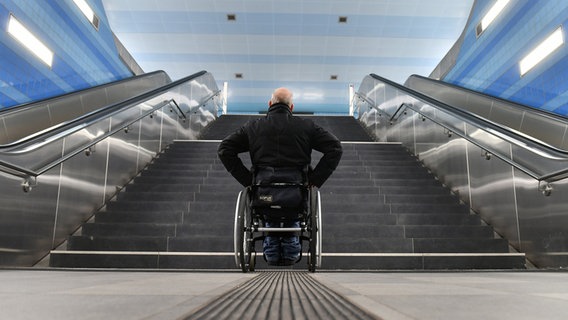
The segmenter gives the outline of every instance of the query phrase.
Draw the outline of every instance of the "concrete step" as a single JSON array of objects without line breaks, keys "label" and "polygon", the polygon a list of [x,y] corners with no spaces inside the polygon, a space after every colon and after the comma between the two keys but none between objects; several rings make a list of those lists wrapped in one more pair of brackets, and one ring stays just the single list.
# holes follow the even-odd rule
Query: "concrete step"
[{"label": "concrete step", "polygon": [[[498,254],[403,254],[392,254],[386,253],[372,254],[328,253],[323,252],[321,270],[460,270],[483,269],[525,269],[525,257],[521,254],[502,253]],[[81,268],[100,268],[180,270],[189,269],[236,269],[233,252],[132,252],[100,251],[51,251],[50,267]],[[306,269],[305,261],[287,269]],[[262,257],[257,254],[258,264],[258,270],[263,269]]]},{"label": "concrete step", "polygon": [[223,237],[210,235],[208,236],[197,236],[185,237],[181,236],[177,237],[160,236],[150,237],[146,236],[116,237],[109,236],[103,237],[73,236],[69,238],[68,246],[68,250],[81,251],[151,251],[174,252],[183,252],[192,251],[196,252],[223,251],[233,250],[233,240],[232,235]]},{"label": "concrete step", "polygon": [[[322,203],[323,269],[376,270],[403,269],[407,270],[524,268],[524,255],[509,254],[507,240],[495,238],[492,228],[482,224],[478,216],[470,214],[468,207],[462,204],[412,155],[399,144],[344,143],[344,156],[337,170],[321,189]],[[96,214],[94,222],[83,225],[81,236],[70,236],[68,243],[69,251],[52,251],[50,265],[57,267],[97,268],[178,269],[234,269],[233,241],[234,215],[238,192],[243,189],[223,167],[217,156],[218,142],[176,142],[167,148],[102,211]],[[220,132],[228,128],[223,116],[206,129],[204,137],[215,132],[218,124]],[[350,130],[366,133],[353,118],[346,117],[355,127],[340,132],[346,138]],[[321,157],[321,153],[315,151],[312,155],[314,165]],[[292,268],[306,269],[306,259]],[[250,166],[249,154],[242,154],[245,165]],[[320,118],[327,125],[340,120]],[[259,256],[259,266],[269,268]],[[256,250],[262,252],[261,242],[256,242]],[[245,117],[235,117],[236,121],[244,121]],[[350,138],[358,139],[356,134]]]}]

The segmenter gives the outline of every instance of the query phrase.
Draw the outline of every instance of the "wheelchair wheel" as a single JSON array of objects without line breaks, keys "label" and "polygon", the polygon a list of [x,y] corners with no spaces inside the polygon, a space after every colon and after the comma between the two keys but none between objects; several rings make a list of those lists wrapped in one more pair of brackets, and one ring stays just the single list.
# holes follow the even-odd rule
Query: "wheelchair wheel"
[{"label": "wheelchair wheel", "polygon": [[320,267],[321,263],[321,215],[320,208],[321,208],[319,191],[310,190],[310,197],[309,236],[310,240],[309,245],[308,266],[308,270],[315,273],[316,267]]},{"label": "wheelchair wheel", "polygon": [[251,239],[252,235],[251,223],[252,219],[251,215],[250,204],[249,190],[245,189],[239,193],[235,212],[234,233],[234,242],[235,260],[236,266],[246,273],[250,270],[254,270],[254,259],[252,256],[252,243]]}]

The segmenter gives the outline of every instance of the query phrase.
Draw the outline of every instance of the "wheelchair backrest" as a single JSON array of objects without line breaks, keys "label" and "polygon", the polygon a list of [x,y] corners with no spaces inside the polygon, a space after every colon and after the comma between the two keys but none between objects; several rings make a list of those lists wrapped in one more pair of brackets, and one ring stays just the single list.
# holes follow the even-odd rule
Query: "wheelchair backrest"
[{"label": "wheelchair backrest", "polygon": [[253,169],[252,204],[255,207],[260,207],[277,209],[284,208],[298,208],[303,207],[306,199],[307,191],[306,182],[307,184],[307,168],[297,167],[257,167]]}]

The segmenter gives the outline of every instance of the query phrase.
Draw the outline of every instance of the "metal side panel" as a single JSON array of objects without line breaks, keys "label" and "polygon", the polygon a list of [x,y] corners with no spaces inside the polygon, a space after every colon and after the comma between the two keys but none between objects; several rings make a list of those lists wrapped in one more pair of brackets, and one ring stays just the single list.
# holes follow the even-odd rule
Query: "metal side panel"
[{"label": "metal side panel", "polygon": [[481,214],[484,220],[491,225],[516,248],[520,250],[520,243],[516,201],[515,186],[513,171],[509,165],[498,159],[493,157],[488,159],[484,156],[481,149],[471,144],[468,149],[469,172],[471,183],[471,200],[470,204],[473,210]]},{"label": "metal side panel", "polygon": [[397,125],[389,128],[389,132],[393,132],[397,131],[398,140],[395,139],[395,134],[389,134],[389,142],[401,142],[405,146],[412,152],[416,155],[416,147],[415,122],[419,121],[417,114],[410,110],[408,110],[406,114],[401,117],[398,121]]},{"label": "metal side panel", "polygon": [[[83,101],[81,95],[72,95],[67,98],[59,100],[55,103],[48,105],[50,116],[51,123],[49,124],[52,126],[60,123],[65,122],[80,116],[84,114],[83,107]],[[37,130],[38,126],[33,128]],[[44,126],[45,129],[49,126]]]},{"label": "metal side panel", "polygon": [[418,154],[423,163],[442,181],[456,193],[459,194],[461,199],[465,202],[470,203],[469,192],[469,179],[466,173],[468,169],[467,148],[468,146],[466,140],[459,138],[452,138],[445,143],[438,145],[435,149],[425,150]]},{"label": "metal side panel", "polygon": [[22,192],[22,179],[12,176],[0,173],[0,265],[9,266],[28,266],[40,259],[46,254],[45,248],[51,248],[53,238],[54,222],[56,218],[57,198],[59,183],[59,166],[43,175],[38,181],[39,185],[34,187],[31,192],[26,193]]},{"label": "metal side panel", "polygon": [[568,218],[566,201],[568,193],[568,180],[558,181],[552,184],[552,193],[548,196],[544,196],[539,190],[538,182],[522,173],[515,170],[515,182],[517,197],[520,234],[523,241],[521,245],[523,251],[528,252],[529,259],[542,268],[551,267],[565,266],[568,258]]},{"label": "metal side panel", "polygon": [[[191,93],[191,97],[188,99],[182,100],[183,105],[182,110],[187,110],[186,114],[187,118],[186,120],[189,130],[185,131],[186,136],[179,138],[190,139],[197,139],[199,132],[210,122],[216,119],[216,112],[220,107],[220,101],[218,96],[215,97],[209,100],[204,104],[199,103],[198,97],[203,96],[213,96],[216,92],[211,89],[216,87],[213,77],[208,77],[204,79],[204,83],[200,83],[193,81],[189,83],[190,87],[188,89]],[[182,88],[177,89],[181,90]]]},{"label": "metal side panel", "polygon": [[187,133],[189,126],[188,121],[183,122],[173,108],[169,107],[164,107],[159,114],[161,121],[161,149],[173,142],[173,140],[180,138],[180,136],[193,136],[193,134]]},{"label": "metal side panel", "polygon": [[57,140],[46,143],[34,150],[24,149],[17,153],[4,153],[1,158],[9,163],[16,163],[20,166],[26,168],[41,168],[46,162],[50,162],[60,158],[62,156],[64,147],[64,140],[62,139]]},{"label": "metal side panel", "polygon": [[[55,222],[55,230],[53,247],[55,248],[66,239],[73,230],[75,230],[91,216],[95,210],[99,208],[104,204],[105,198],[105,178],[106,164],[108,152],[108,146],[107,139],[95,145],[90,151],[76,155],[61,165],[60,176],[60,185],[57,209],[57,214]],[[39,188],[44,188],[42,184]]]},{"label": "metal side panel", "polygon": [[207,124],[216,119],[216,115],[209,110],[216,110],[215,105],[219,105],[217,98],[210,100],[207,104],[202,106],[198,106],[195,111],[194,110],[190,116],[190,128],[191,128],[190,132],[195,136],[190,139],[196,139],[200,131],[207,126]]},{"label": "metal side panel", "polygon": [[[508,107],[506,103],[499,101],[494,101],[491,105],[491,111],[488,117],[491,120],[516,130],[520,129],[523,119],[523,112],[511,112],[510,107]],[[483,103],[483,101],[479,101],[479,103]]]},{"label": "metal side panel", "polygon": [[[120,101],[117,96],[116,100],[113,96],[109,98],[109,96],[106,89],[102,91],[87,91],[81,95],[82,108],[83,114],[85,114],[96,110],[102,106],[106,106],[111,104],[113,102]],[[62,106],[56,105],[54,109],[60,108]],[[126,91],[123,89],[124,93],[129,91]]]},{"label": "metal side panel", "polygon": [[47,107],[34,109],[25,120],[25,125],[22,125],[21,115],[16,113],[8,113],[1,117],[2,121],[2,134],[0,134],[0,144],[12,142],[20,139],[25,136],[35,133],[38,127],[44,127],[53,123],[49,105]]},{"label": "metal side panel", "polygon": [[465,98],[465,102],[467,109],[474,113],[486,118],[489,118],[494,107],[495,109],[500,107],[495,105],[495,102],[491,103],[485,103],[478,98],[478,96],[468,94],[464,96],[462,95],[457,95],[458,97],[457,101],[448,101],[450,105],[456,105],[456,103],[462,103],[459,100]]},{"label": "metal side panel", "polygon": [[[68,155],[72,154],[76,149],[80,148],[85,145],[90,143],[96,138],[101,136],[109,130],[109,121],[100,121],[89,126],[81,130],[67,136],[64,140],[64,149],[63,154]],[[47,145],[46,148],[50,148]]]},{"label": "metal side panel", "polygon": [[139,144],[137,164],[137,170],[139,171],[145,167],[160,151],[160,141],[161,119],[158,113],[150,117],[143,118],[139,123],[140,140]]},{"label": "metal side panel", "polygon": [[194,98],[192,89],[193,85],[189,84],[184,84],[184,85],[176,89],[171,93],[175,95],[176,102],[179,109],[173,104],[169,109],[164,109],[165,123],[164,129],[171,131],[171,133],[166,133],[168,143],[175,139],[181,139],[186,140],[196,139],[197,133],[192,128],[191,123],[192,113],[199,105],[198,99]]},{"label": "metal side panel", "polygon": [[133,125],[129,128],[128,132],[122,131],[107,139],[109,144],[109,151],[107,171],[107,175],[108,179],[106,185],[106,194],[113,194],[135,176],[138,171],[138,161],[140,126],[138,125]]},{"label": "metal side panel", "polygon": [[554,146],[562,146],[564,136],[567,130],[566,124],[559,124],[557,120],[550,118],[545,118],[536,114],[525,113],[523,119],[520,129],[520,131]]},{"label": "metal side panel", "polygon": [[[359,119],[365,129],[370,135],[374,137],[376,141],[384,142],[387,141],[386,129],[379,131],[378,129],[379,117],[380,119],[378,112],[374,109],[372,109],[367,112],[361,113]],[[361,108],[368,109],[367,106],[368,104],[365,102]]]}]

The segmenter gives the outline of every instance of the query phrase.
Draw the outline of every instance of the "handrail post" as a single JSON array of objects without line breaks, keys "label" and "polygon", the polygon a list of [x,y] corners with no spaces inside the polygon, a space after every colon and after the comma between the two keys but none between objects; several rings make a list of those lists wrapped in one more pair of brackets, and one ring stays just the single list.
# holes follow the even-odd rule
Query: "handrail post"
[{"label": "handrail post", "polygon": [[227,114],[227,109],[228,91],[228,83],[226,80],[223,84],[223,89],[222,108],[222,113],[223,115]]},{"label": "handrail post", "polygon": [[348,91],[349,89],[349,116],[354,116],[354,98],[355,96],[354,85],[350,83],[349,86]]},{"label": "handrail post", "polygon": [[402,103],[397,109],[394,114],[393,114],[389,120],[389,122],[391,125],[395,122],[397,121],[400,116],[400,114],[403,114],[406,109],[406,108],[410,107],[405,103]]}]

